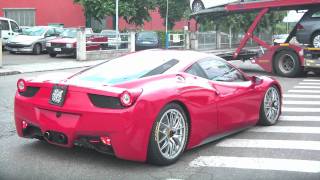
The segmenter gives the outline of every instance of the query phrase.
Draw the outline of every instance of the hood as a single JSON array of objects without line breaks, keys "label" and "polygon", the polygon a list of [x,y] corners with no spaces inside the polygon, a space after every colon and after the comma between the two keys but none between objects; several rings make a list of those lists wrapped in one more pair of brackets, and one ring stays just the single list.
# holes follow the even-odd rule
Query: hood
[{"label": "hood", "polygon": [[43,38],[42,36],[33,36],[21,35],[17,35],[17,36],[10,38],[9,43],[25,44],[32,44],[37,41]]},{"label": "hood", "polygon": [[75,43],[76,42],[76,38],[64,38],[61,37],[54,39],[48,42],[53,43]]}]

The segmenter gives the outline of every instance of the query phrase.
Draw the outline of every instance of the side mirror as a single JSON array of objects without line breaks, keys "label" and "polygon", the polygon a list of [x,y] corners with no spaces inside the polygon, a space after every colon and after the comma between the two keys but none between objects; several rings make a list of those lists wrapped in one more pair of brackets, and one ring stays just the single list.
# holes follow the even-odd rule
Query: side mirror
[{"label": "side mirror", "polygon": [[263,79],[260,78],[256,76],[252,76],[251,79],[252,85],[254,86],[259,85],[263,83]]}]

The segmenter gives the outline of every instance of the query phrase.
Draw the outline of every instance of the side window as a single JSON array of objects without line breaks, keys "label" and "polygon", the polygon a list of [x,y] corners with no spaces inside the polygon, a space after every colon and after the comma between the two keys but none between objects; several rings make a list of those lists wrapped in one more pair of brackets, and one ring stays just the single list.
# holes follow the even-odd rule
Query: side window
[{"label": "side window", "polygon": [[19,32],[19,26],[15,23],[16,22],[10,21],[12,31],[15,32]]},{"label": "side window", "polygon": [[0,26],[1,30],[10,30],[9,26],[9,22],[5,20],[0,20]]},{"label": "side window", "polygon": [[210,80],[216,81],[233,82],[237,82],[246,81],[245,77],[243,76],[241,72],[234,68],[226,62],[222,60],[209,58],[207,59],[205,59],[199,62],[200,67],[202,68]]},{"label": "side window", "polygon": [[194,64],[185,71],[185,72],[193,75],[196,76],[200,77],[208,79],[207,78],[205,74],[201,68],[198,63],[196,63]]},{"label": "side window", "polygon": [[314,18],[320,18],[320,11],[313,13],[311,17]]},{"label": "side window", "polygon": [[46,36],[51,37],[49,36],[54,36],[55,34],[55,33],[54,29],[49,29],[46,34]]}]

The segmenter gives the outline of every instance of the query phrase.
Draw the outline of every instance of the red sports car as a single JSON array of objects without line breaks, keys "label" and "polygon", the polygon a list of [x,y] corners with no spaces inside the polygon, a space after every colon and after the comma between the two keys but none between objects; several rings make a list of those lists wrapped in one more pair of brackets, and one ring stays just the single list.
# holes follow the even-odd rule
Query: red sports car
[{"label": "red sports car", "polygon": [[22,137],[40,139],[59,146],[70,147],[77,145],[92,148],[100,152],[112,154],[119,158],[137,161],[146,161],[159,165],[167,165],[176,162],[185,150],[193,148],[257,124],[266,125],[275,125],[281,113],[281,86],[276,80],[266,77],[251,77],[242,72],[224,60],[211,54],[190,51],[160,50],[149,50],[131,54],[108,61],[75,74],[56,74],[18,80],[17,85],[18,91],[15,97],[15,121],[18,135]]}]

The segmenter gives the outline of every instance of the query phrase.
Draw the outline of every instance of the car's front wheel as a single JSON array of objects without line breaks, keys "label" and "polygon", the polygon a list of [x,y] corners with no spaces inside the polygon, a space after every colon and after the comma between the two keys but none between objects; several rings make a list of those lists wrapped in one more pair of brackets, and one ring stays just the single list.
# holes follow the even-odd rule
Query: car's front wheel
[{"label": "car's front wheel", "polygon": [[281,113],[281,100],[280,93],[277,87],[273,86],[272,86],[266,91],[260,110],[260,118],[258,123],[259,125],[270,126],[276,124],[278,120]]},{"label": "car's front wheel", "polygon": [[175,103],[171,103],[166,106],[162,109],[157,118],[153,126],[152,133],[150,139],[148,151],[148,162],[157,165],[167,165],[175,163],[183,153],[186,147],[188,140],[188,136],[189,130],[188,121],[185,113],[181,106]]},{"label": "car's front wheel", "polygon": [[58,55],[55,53],[50,53],[49,56],[52,57],[56,57]]},{"label": "car's front wheel", "polygon": [[33,48],[33,54],[38,55],[40,55],[42,51],[42,48],[40,44],[35,44]]},{"label": "car's front wheel", "polygon": [[310,42],[312,42],[312,46],[315,48],[320,48],[320,32],[315,33],[312,37],[312,41]]},{"label": "car's front wheel", "polygon": [[193,2],[195,3],[192,4],[192,11],[195,12],[201,11],[201,10],[205,9],[204,5],[201,0],[197,0]]}]

